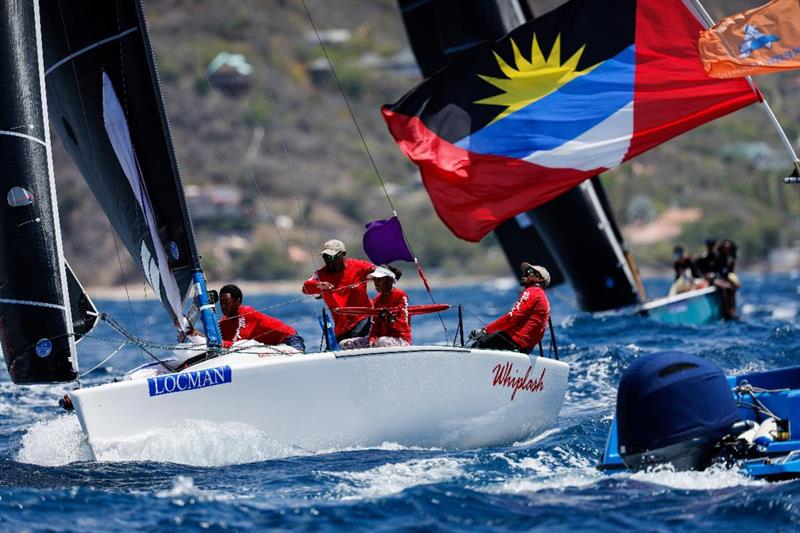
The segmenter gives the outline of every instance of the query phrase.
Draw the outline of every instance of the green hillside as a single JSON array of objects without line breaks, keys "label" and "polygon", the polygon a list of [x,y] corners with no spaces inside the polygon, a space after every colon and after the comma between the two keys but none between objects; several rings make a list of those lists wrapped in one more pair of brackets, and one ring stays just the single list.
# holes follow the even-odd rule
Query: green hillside
[{"label": "green hillside", "polygon": [[[477,245],[456,240],[436,217],[414,167],[396,148],[380,116],[380,105],[395,101],[420,80],[402,66],[408,44],[394,0],[306,0],[314,22],[328,41],[326,47],[355,117],[351,114],[331,74],[302,3],[296,0],[206,1],[160,0],[144,2],[178,157],[208,275],[215,282],[235,280],[301,279],[311,271],[321,242],[334,237],[343,239],[357,257],[364,223],[393,214],[355,125],[356,121],[416,253],[428,271],[465,274],[506,274],[505,259],[492,236]],[[644,203],[649,218],[671,207],[698,207],[703,217],[686,227],[679,240],[697,249],[705,236],[730,237],[741,244],[742,261],[756,263],[773,247],[790,245],[800,239],[800,187],[790,188],[779,182],[790,166],[782,151],[777,153],[784,167],[769,169],[750,152],[750,143],[764,141],[775,152],[781,148],[763,113],[755,106],[681,136],[602,177],[622,226],[642,216],[632,205]],[[55,157],[66,252],[77,273],[91,285],[142,283],[84,182],[59,145]],[[793,141],[800,135],[800,111],[796,105],[800,72],[760,78],[758,83]],[[206,67],[222,52],[242,55],[253,71],[247,77],[223,70],[210,74]],[[634,248],[635,255],[648,265],[667,264],[672,241]],[[714,16],[753,6],[759,2],[707,1]],[[211,208],[208,198],[220,196],[224,208]],[[348,39],[329,33],[333,29],[348,30]]]}]

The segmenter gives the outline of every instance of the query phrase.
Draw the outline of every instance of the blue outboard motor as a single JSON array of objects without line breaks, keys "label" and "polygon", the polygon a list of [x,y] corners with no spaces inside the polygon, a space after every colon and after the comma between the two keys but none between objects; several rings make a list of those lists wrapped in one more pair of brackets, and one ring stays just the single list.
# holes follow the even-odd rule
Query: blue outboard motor
[{"label": "blue outboard motor", "polygon": [[739,418],[735,401],[726,377],[719,367],[698,357],[676,351],[658,352],[638,359],[625,371],[618,390],[616,415],[620,456],[629,469],[638,470],[654,465],[671,463],[676,470],[700,470],[708,467],[712,459],[712,449]]}]

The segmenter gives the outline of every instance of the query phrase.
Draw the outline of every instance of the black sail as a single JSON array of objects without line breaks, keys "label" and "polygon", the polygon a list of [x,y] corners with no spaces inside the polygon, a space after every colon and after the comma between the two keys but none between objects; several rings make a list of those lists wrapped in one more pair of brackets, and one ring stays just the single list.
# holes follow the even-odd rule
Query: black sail
[{"label": "black sail", "polygon": [[[521,260],[533,261],[548,267],[555,283],[567,279],[576,292],[578,306],[584,311],[602,311],[640,303],[644,298],[635,268],[629,257],[601,183],[597,176],[546,204],[503,222],[495,231],[515,274]],[[456,3],[446,0],[398,0],[411,45],[424,76],[431,76],[460,53],[468,53],[469,48],[483,41],[500,38],[521,23],[545,12],[536,11],[540,3],[521,0],[464,0]]]},{"label": "black sail", "polygon": [[0,255],[0,342],[11,380],[19,384],[72,381],[78,375],[69,304],[66,300],[67,282],[55,196],[45,93],[38,3],[28,0],[3,0],[0,4],[0,181],[4,200],[0,217],[0,237],[5,252]]},{"label": "black sail", "polygon": [[51,122],[138,267],[175,320],[183,320],[182,305],[191,288],[191,272],[198,264],[196,249],[161,94],[141,2],[137,0],[49,0],[41,4],[47,89]]}]

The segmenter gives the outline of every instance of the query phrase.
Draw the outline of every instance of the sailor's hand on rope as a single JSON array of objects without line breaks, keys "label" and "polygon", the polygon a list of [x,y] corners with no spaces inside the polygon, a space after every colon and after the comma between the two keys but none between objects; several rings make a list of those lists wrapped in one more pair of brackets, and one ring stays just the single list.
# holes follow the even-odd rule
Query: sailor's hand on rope
[{"label": "sailor's hand on rope", "polygon": [[487,335],[485,328],[481,328],[479,329],[475,329],[471,331],[469,335],[469,339],[477,339]]},{"label": "sailor's hand on rope", "polygon": [[317,288],[322,291],[330,291],[334,289],[334,285],[329,282],[318,282],[317,284]]}]

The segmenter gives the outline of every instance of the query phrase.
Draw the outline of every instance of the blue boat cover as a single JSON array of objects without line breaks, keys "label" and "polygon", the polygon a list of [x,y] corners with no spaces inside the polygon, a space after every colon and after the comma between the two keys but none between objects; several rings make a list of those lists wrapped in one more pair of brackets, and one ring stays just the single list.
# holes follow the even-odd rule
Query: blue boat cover
[{"label": "blue boat cover", "polygon": [[654,450],[701,436],[722,435],[739,418],[735,402],[728,381],[720,368],[704,359],[677,351],[665,351],[642,357],[631,364],[622,377],[618,391],[616,416],[618,425],[620,450],[623,455]]}]

